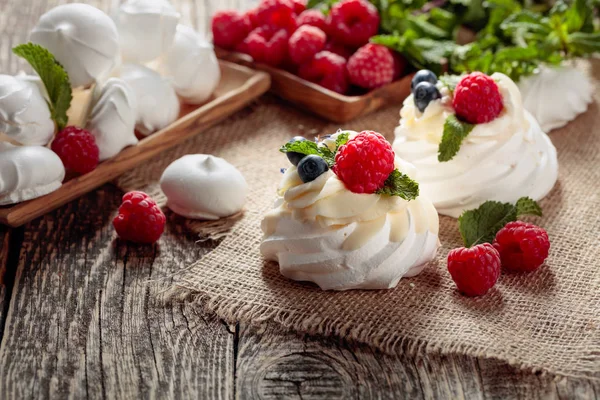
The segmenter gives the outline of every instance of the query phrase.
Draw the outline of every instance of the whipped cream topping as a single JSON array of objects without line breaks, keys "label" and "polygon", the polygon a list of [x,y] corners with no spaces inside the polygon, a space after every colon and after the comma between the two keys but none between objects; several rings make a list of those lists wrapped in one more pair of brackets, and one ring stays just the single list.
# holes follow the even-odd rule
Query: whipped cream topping
[{"label": "whipped cream topping", "polygon": [[515,203],[520,197],[528,196],[536,200],[543,198],[553,187],[557,179],[558,171],[556,149],[531,114],[524,110],[519,90],[512,80],[503,74],[496,73],[491,76],[497,83],[503,98],[504,108],[500,116],[488,123],[477,125],[464,140],[458,153],[449,162],[439,162],[437,158],[438,149],[442,136],[444,122],[449,115],[454,113],[448,91],[440,86],[442,98],[432,101],[422,114],[415,106],[412,94],[406,99],[400,113],[401,117],[400,126],[395,129],[396,139],[393,147],[398,156],[412,163],[417,167],[421,193],[430,198],[440,214],[458,217],[463,211],[476,208],[487,200],[492,200]]},{"label": "whipped cream topping", "polygon": [[28,81],[8,75],[0,75],[0,131],[16,142],[27,145],[45,145],[53,138],[55,126],[51,118],[49,109],[45,99],[35,81]]},{"label": "whipped cream topping", "polygon": [[118,52],[118,35],[116,27],[112,19],[99,9],[85,4],[75,3],[58,6],[43,14],[38,23],[31,32],[30,40],[48,49],[64,67],[68,73],[72,87],[86,86],[106,78],[115,64]]},{"label": "whipped cream topping", "polygon": [[180,15],[167,0],[128,0],[120,6],[114,18],[119,32],[122,56],[125,62],[142,63],[152,61],[168,50],[173,41]]},{"label": "whipped cream topping", "polygon": [[94,101],[92,110],[85,128],[92,133],[96,139],[96,143],[99,149],[99,155],[100,161],[113,157],[126,147],[138,143],[135,133],[136,116],[137,108],[133,91],[123,79],[115,78],[109,78],[102,88]]},{"label": "whipped cream topping", "polygon": [[168,79],[163,77],[155,71],[142,65],[132,64],[125,64],[120,69],[120,77],[130,86],[133,91],[137,105],[136,128],[141,134],[147,136],[169,125],[177,119],[180,111],[180,102],[174,89]]},{"label": "whipped cream topping", "polygon": [[212,44],[202,37],[193,29],[184,25],[178,25],[173,45],[162,60],[160,69],[164,71],[164,75],[171,77],[177,94],[187,103],[194,104],[199,104],[208,100],[216,88],[220,80],[221,72]]},{"label": "whipped cream topping", "polygon": [[593,100],[594,84],[588,75],[572,66],[566,65],[559,67],[540,66],[538,73],[522,79],[518,84],[520,90],[522,94],[524,107],[536,118],[543,130],[547,132],[562,127],[587,110],[588,106]]},{"label": "whipped cream topping", "polygon": [[[293,280],[314,282],[324,290],[375,289],[394,288],[401,278],[417,275],[435,255],[439,246],[438,234],[439,222],[437,213],[431,202],[422,196],[412,201],[406,201],[399,197],[374,194],[359,194],[349,191],[330,169],[312,182],[302,183],[295,166],[285,172],[279,188],[275,208],[265,216],[262,222],[264,237],[260,249],[265,259],[279,262],[281,274]],[[405,174],[413,177],[415,170],[412,165],[396,157],[396,167]]]},{"label": "whipped cream topping", "polygon": [[204,154],[197,154],[193,155],[187,155],[175,161],[167,167],[162,176],[160,182],[161,188],[168,200],[167,205],[172,211],[187,218],[198,219],[215,220],[235,214],[242,210],[248,190],[247,182],[239,170],[222,158]]},{"label": "whipped cream topping", "polygon": [[56,190],[60,187],[65,176],[65,169],[59,157],[48,148],[39,146],[15,146],[8,143],[0,142],[0,205],[13,204],[43,196]]}]

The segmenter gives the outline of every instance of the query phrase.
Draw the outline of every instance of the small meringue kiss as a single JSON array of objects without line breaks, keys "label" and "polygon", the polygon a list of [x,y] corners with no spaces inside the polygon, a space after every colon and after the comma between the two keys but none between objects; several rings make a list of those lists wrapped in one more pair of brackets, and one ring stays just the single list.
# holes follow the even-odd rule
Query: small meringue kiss
[{"label": "small meringue kiss", "polygon": [[180,16],[173,6],[166,0],[129,0],[120,6],[115,17],[116,24],[119,32],[122,55],[125,62],[143,63],[152,61],[168,50],[173,41]]},{"label": "small meringue kiss", "polygon": [[87,124],[86,129],[92,133],[96,139],[96,143],[99,149],[100,161],[113,157],[126,147],[138,143],[135,133],[136,113],[137,108],[133,91],[123,79],[115,78],[110,78],[103,87],[97,99],[94,100],[94,104]]},{"label": "small meringue kiss", "polygon": [[242,174],[233,166],[224,159],[210,155],[200,154],[187,155],[175,161],[167,167],[162,176],[160,182],[161,188],[168,200],[167,205],[173,212],[187,218],[196,219],[214,220],[232,215],[242,210],[248,190],[248,185]]},{"label": "small meringue kiss", "polygon": [[117,28],[111,18],[99,9],[85,4],[75,3],[58,6],[45,13],[31,32],[30,40],[48,49],[64,67],[68,74],[73,87],[86,86],[106,78],[115,64],[119,49]]},{"label": "small meringue kiss", "polygon": [[36,83],[6,75],[0,75],[0,131],[17,142],[27,145],[46,145],[52,138],[55,128],[54,123],[51,119],[50,112],[45,99]]},{"label": "small meringue kiss", "polygon": [[199,104],[205,102],[212,95],[220,80],[221,74],[219,64],[212,45],[198,34],[193,28],[179,24],[174,42],[162,61],[161,66],[167,76],[172,77],[174,86],[177,93],[187,104]]},{"label": "small meringue kiss", "polygon": [[0,142],[0,206],[4,205],[13,204],[43,196],[56,190],[60,187],[65,176],[65,169],[59,157],[48,148],[39,146],[15,146],[8,143]]},{"label": "small meringue kiss", "polygon": [[176,93],[170,82],[155,71],[144,66],[135,64],[126,64],[121,67],[120,76],[132,89],[136,99],[137,107],[136,128],[142,135],[147,136],[169,125],[177,119],[180,111],[180,104]]}]

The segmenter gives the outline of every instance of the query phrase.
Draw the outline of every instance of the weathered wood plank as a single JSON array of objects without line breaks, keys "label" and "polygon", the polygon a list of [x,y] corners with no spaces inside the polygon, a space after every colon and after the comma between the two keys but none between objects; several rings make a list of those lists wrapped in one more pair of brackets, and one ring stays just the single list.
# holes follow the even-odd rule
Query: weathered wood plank
[{"label": "weathered wood plank", "polygon": [[207,250],[196,243],[194,235],[183,231],[180,224],[170,222],[166,233],[157,246],[129,245],[117,239],[110,221],[119,205],[120,195],[114,188],[106,187],[30,224],[26,227],[0,354],[0,392],[9,397],[49,397],[135,398],[151,396],[181,398],[231,398],[233,394],[234,336],[222,323],[199,314],[198,309],[184,304],[165,305],[159,294],[171,286],[172,275],[201,256]]}]

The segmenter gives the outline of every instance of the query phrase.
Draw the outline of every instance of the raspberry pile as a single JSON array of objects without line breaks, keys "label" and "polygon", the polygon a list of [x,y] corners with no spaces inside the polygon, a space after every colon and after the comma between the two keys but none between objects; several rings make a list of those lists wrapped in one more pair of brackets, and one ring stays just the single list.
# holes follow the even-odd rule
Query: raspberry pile
[{"label": "raspberry pile", "polygon": [[160,238],[164,231],[166,221],[166,217],[153,199],[144,192],[134,191],[126,193],[123,197],[122,203],[118,211],[118,215],[113,219],[113,225],[119,237],[125,240],[137,243],[149,244],[154,243]]},{"label": "raspberry pile", "polygon": [[369,43],[369,39],[378,33],[380,18],[377,8],[366,0],[342,0],[334,4],[326,17],[319,9],[306,9],[306,0],[262,0],[257,7],[244,13],[233,11],[222,11],[215,14],[212,20],[212,29],[215,45],[228,50],[232,50],[250,55],[256,62],[287,70],[307,80],[341,94],[370,90],[392,82],[405,74],[406,62],[402,56],[383,46]]},{"label": "raspberry pile", "polygon": [[544,262],[548,256],[550,244],[547,232],[543,229],[532,224],[520,221],[508,222],[497,234],[493,243],[484,243],[468,248],[459,248],[450,251],[448,255],[448,270],[459,291],[468,296],[480,296],[486,294],[496,283],[500,276],[501,268],[509,272],[530,272],[539,268]]}]

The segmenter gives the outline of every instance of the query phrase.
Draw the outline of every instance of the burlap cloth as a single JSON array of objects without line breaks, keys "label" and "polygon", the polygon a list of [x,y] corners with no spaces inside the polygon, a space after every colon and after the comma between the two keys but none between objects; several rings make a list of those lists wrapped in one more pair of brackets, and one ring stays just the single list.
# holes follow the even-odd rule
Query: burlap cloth
[{"label": "burlap cloth", "polygon": [[[551,253],[547,263],[534,273],[523,275],[502,275],[495,289],[482,298],[467,298],[458,293],[446,269],[446,257],[449,250],[462,245],[455,219],[441,217],[440,238],[443,245],[436,260],[418,277],[401,280],[396,289],[379,291],[324,292],[315,286],[290,281],[280,275],[276,264],[264,263],[259,251],[261,217],[272,206],[276,187],[281,177],[280,168],[289,166],[285,156],[278,152],[278,147],[292,136],[334,132],[340,126],[327,124],[271,97],[267,97],[221,124],[124,176],[117,183],[124,190],[143,189],[162,197],[156,183],[165,167],[173,160],[187,153],[210,153],[223,157],[238,167],[247,179],[250,190],[244,217],[212,223],[187,223],[203,236],[222,238],[216,248],[182,273],[173,292],[190,301],[194,301],[226,320],[256,323],[270,319],[296,331],[337,336],[366,343],[387,352],[425,350],[460,353],[480,357],[494,357],[523,368],[564,375],[600,379],[600,131],[600,91],[596,91],[596,100],[586,113],[564,128],[550,133],[558,152],[560,171],[559,182],[549,196],[541,202],[545,216],[536,222],[548,230],[551,240]],[[391,139],[399,118],[399,104],[348,124],[344,128],[357,130],[372,129],[383,133]],[[595,62],[592,69],[595,77],[600,79],[600,62]]]}]

